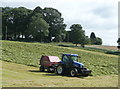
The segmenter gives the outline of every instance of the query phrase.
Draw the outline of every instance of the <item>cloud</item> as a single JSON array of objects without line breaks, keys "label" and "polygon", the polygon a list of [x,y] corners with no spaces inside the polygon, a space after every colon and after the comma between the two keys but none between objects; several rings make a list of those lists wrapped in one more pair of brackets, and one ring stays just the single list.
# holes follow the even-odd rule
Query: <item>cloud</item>
[{"label": "cloud", "polygon": [[115,10],[111,10],[111,8],[114,9],[113,6],[108,5],[110,6],[108,6],[104,5],[103,7],[99,7],[94,9],[93,12],[94,13],[97,15],[99,15],[103,18],[107,18],[111,17],[115,12],[116,14]]}]

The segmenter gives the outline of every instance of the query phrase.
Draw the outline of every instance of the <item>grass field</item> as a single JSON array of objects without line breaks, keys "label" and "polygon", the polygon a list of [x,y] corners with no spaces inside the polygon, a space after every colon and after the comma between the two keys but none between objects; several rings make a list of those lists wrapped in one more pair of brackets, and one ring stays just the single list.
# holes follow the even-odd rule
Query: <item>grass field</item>
[{"label": "grass field", "polygon": [[[82,77],[83,76],[79,77],[71,77],[63,76],[59,76],[54,73],[40,72],[39,73],[38,68],[29,66],[27,66],[20,64],[13,63],[7,62],[2,61],[3,67],[3,87],[17,87],[15,86],[20,87],[117,87],[118,85],[118,77],[117,75],[113,75],[109,76],[111,75],[96,76]],[[0,62],[1,64],[1,60]]]},{"label": "grass field", "polygon": [[47,44],[35,43],[18,42],[10,41],[3,41],[2,44],[3,45],[1,49],[2,49],[2,60],[11,62],[18,63],[30,66],[34,66],[38,67],[39,65],[39,60],[42,55],[51,55],[58,56],[60,59],[62,53],[66,53],[77,54],[82,57],[79,61],[86,65],[85,66],[93,71],[92,73],[94,76],[99,75],[105,75],[118,74],[118,56],[114,55],[107,54],[91,51],[90,51],[79,49],[56,46]]},{"label": "grass field", "polygon": [[[0,48],[2,51],[2,56],[0,59],[3,60],[3,86],[5,87],[9,86],[12,87],[17,86],[21,87],[40,86],[57,87],[61,86],[65,87],[84,87],[88,86],[86,87],[92,86],[90,87],[99,86],[117,86],[118,76],[118,56],[116,55],[106,54],[101,52],[93,51],[86,50],[72,47],[67,47],[57,46],[60,45],[56,43],[56,44],[51,43],[49,44],[41,43],[37,43],[9,41],[2,41],[2,47]],[[62,53],[66,53],[77,54],[82,58],[78,60],[83,63],[88,69],[92,70],[92,75],[94,76],[84,77],[77,77],[73,78],[65,76],[57,76],[59,75],[43,72],[39,72],[39,60],[42,55],[51,55],[58,56],[60,59]]]}]

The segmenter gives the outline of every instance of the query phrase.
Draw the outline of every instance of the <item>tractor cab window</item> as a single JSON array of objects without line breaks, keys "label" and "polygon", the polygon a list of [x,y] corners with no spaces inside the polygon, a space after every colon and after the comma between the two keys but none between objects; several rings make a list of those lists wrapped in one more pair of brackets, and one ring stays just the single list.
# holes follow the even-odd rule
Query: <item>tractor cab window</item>
[{"label": "tractor cab window", "polygon": [[69,60],[68,56],[64,55],[66,56],[63,56],[63,60],[64,62],[68,62]]},{"label": "tractor cab window", "polygon": [[70,56],[64,55],[62,59],[63,59],[63,61],[68,63],[69,62],[73,62],[74,61],[78,62],[78,56]]},{"label": "tractor cab window", "polygon": [[78,62],[78,57],[76,56],[71,56],[71,60]]}]

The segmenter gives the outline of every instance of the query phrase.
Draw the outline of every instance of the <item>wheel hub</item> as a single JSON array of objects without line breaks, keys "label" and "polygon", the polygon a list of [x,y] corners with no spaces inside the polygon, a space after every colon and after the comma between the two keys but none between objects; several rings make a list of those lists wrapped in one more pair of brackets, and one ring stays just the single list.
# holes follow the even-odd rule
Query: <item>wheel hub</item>
[{"label": "wheel hub", "polygon": [[63,70],[61,66],[58,66],[57,71],[60,75],[61,74]]},{"label": "wheel hub", "polygon": [[75,76],[75,71],[73,70],[71,70],[71,76]]}]

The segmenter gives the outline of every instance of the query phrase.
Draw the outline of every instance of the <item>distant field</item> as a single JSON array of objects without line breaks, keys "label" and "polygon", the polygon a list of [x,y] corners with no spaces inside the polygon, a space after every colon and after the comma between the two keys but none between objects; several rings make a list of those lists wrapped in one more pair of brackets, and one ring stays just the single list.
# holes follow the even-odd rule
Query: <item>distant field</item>
[{"label": "distant field", "polygon": [[110,46],[98,45],[88,45],[85,47],[90,47],[99,48],[111,50],[118,50],[117,46]]},{"label": "distant field", "polygon": [[82,58],[78,60],[83,63],[88,69],[92,70],[92,74],[93,76],[104,75],[117,75],[118,73],[118,56],[114,55],[107,54],[94,51],[90,51],[82,49],[78,49],[69,47],[64,47],[56,45],[51,44],[39,43],[33,43],[23,42],[7,41],[2,41],[2,45],[3,45],[1,49],[2,51],[2,57],[1,59],[5,61],[17,63],[26,65],[31,66],[39,67],[39,60],[42,55],[50,55],[59,56],[57,57],[61,58],[61,54],[63,53],[78,54]]},{"label": "distant field", "polygon": [[[98,48],[110,50],[117,51],[118,50],[117,46],[113,46],[101,45],[85,45],[85,47],[89,47]],[[66,42],[62,42],[60,43],[50,43],[48,44],[55,45],[65,45],[70,46],[74,46],[76,45],[68,42],[64,43]],[[80,46],[78,43],[78,48]]]},{"label": "distant field", "polygon": [[75,44],[69,43],[57,43],[59,44],[56,43],[52,44],[51,42],[50,44],[63,47],[72,48],[84,50],[96,52],[108,54],[115,55],[120,55],[120,53],[117,48],[116,46],[110,46],[96,45],[85,45],[85,47],[84,48],[79,45],[77,46],[73,45]]},{"label": "distant field", "polygon": [[27,66],[20,64],[19,64],[8,62],[1,61],[0,60],[0,64],[2,62],[3,66],[2,68],[3,68],[2,86],[5,87],[117,87],[118,85],[118,76],[116,75],[109,75],[97,76],[81,77],[83,76],[77,77],[73,77],[61,76],[54,74],[56,73],[39,72],[38,68],[36,67]]}]

